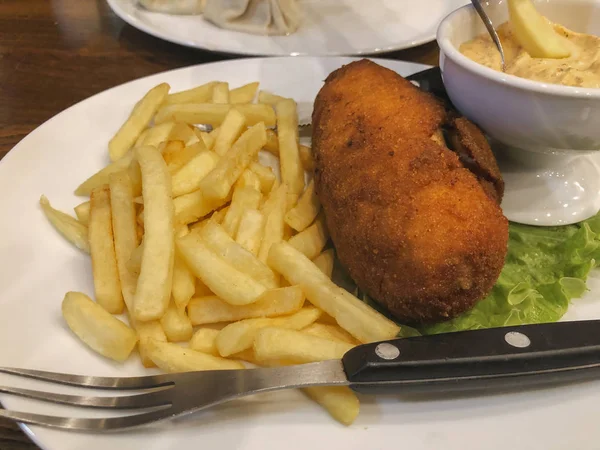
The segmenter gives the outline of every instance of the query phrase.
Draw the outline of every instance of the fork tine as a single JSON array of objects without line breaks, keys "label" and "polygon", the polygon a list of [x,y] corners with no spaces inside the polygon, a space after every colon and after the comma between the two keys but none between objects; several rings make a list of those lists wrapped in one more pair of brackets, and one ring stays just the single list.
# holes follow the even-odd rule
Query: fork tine
[{"label": "fork tine", "polygon": [[36,370],[0,367],[0,373],[4,373],[14,375],[18,375],[39,380],[74,386],[99,388],[106,389],[141,389],[165,386],[175,384],[169,375],[161,375],[134,377],[103,377],[65,374]]},{"label": "fork tine", "polygon": [[131,428],[151,423],[171,416],[170,408],[166,407],[158,410],[140,414],[120,417],[100,418],[73,418],[61,417],[30,413],[4,410],[0,410],[0,418],[4,418],[13,420],[23,423],[61,429],[87,431],[100,431]]},{"label": "fork tine", "polygon": [[0,393],[5,393],[48,402],[97,408],[126,409],[146,408],[162,406],[167,406],[171,404],[171,398],[170,387],[141,394],[112,397],[79,396],[45,392],[35,390],[7,387],[0,386]]}]

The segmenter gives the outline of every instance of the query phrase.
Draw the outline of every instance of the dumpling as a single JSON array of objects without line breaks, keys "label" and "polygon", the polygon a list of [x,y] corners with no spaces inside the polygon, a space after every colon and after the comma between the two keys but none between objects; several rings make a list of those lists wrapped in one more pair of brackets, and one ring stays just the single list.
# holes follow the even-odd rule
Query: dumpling
[{"label": "dumpling", "polygon": [[170,14],[179,14],[183,15],[200,14],[203,12],[206,0],[139,0],[140,4],[147,9],[152,11]]},{"label": "dumpling", "polygon": [[296,31],[301,21],[301,13],[295,0],[206,0],[204,12],[204,18],[223,28],[254,34],[269,35],[283,35],[292,33]]}]

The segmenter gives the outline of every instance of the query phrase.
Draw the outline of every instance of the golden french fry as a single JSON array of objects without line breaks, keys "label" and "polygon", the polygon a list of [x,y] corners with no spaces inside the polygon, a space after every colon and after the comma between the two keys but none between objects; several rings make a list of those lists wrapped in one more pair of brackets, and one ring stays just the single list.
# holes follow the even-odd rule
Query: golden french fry
[{"label": "golden french fry", "polygon": [[150,358],[146,350],[146,345],[149,339],[166,342],[167,338],[159,321],[157,320],[145,322],[135,321],[130,315],[130,320],[138,336],[139,341],[138,344],[138,350],[142,363],[146,367],[157,367]]},{"label": "golden french fry", "polygon": [[175,224],[188,224],[192,223],[216,210],[226,204],[229,199],[224,199],[216,200],[206,198],[200,189],[199,190],[180,196],[174,199],[175,219]]},{"label": "golden french fry", "polygon": [[163,316],[160,319],[160,323],[168,340],[172,342],[187,341],[192,337],[193,329],[190,321],[185,312],[185,310],[180,308],[175,305],[174,301],[171,301]]},{"label": "golden french fry", "polygon": [[260,188],[261,192],[266,193],[270,192],[272,189],[276,180],[276,177],[272,169],[272,168],[254,162],[250,164],[249,168],[258,178],[260,182]]},{"label": "golden french fry", "polygon": [[172,176],[174,176],[200,153],[207,150],[203,142],[196,142],[196,143],[185,147],[180,151],[171,155],[170,156],[168,161],[166,161],[169,172]]},{"label": "golden french fry", "polygon": [[216,136],[211,133],[209,133],[202,131],[197,128],[194,128],[194,131],[198,138],[203,141],[207,149],[212,150],[214,146],[216,140]]},{"label": "golden french fry", "polygon": [[302,163],[303,169],[308,172],[312,172],[315,167],[315,163],[311,148],[305,145],[300,144],[299,147],[299,153],[300,159]]},{"label": "golden french fry", "polygon": [[281,182],[287,186],[287,195],[296,199],[303,191],[305,186],[304,179],[304,171],[301,162],[298,147],[298,118],[296,104],[293,99],[287,99],[276,103],[277,123],[277,131],[279,143],[279,153],[281,173]]},{"label": "golden french fry", "polygon": [[226,154],[232,146],[235,141],[240,137],[245,128],[246,122],[246,118],[236,108],[232,108],[228,112],[219,130],[218,136],[216,137],[213,150],[217,155],[222,156]]},{"label": "golden french fry", "polygon": [[123,157],[134,144],[141,133],[147,126],[167,96],[169,91],[170,87],[167,83],[163,83],[149,90],[142,99],[136,104],[127,120],[123,124],[109,143],[109,152],[111,160],[115,161]]},{"label": "golden french fry", "polygon": [[275,131],[271,129],[267,129],[267,142],[264,147],[263,149],[269,152],[278,157],[279,155],[279,143],[277,135]]},{"label": "golden french fry", "polygon": [[270,93],[271,92],[261,90],[260,92],[259,90],[258,101],[259,103],[266,104],[274,106],[278,103],[287,99],[288,98],[280,96]]},{"label": "golden french fry", "polygon": [[104,186],[92,190],[88,235],[92,265],[92,269],[96,301],[108,312],[114,314],[121,314],[124,305],[116,258],[113,231],[109,186]]},{"label": "golden french fry", "polygon": [[248,187],[253,188],[258,191],[262,192],[260,179],[258,177],[254,172],[249,169],[245,169],[240,176],[236,182],[235,187],[238,188]]},{"label": "golden french fry", "polygon": [[135,331],[113,316],[83,293],[75,292],[69,292],[65,295],[62,305],[62,314],[69,327],[85,344],[98,353],[108,358],[121,362],[126,360],[136,344],[137,338]]},{"label": "golden french fry", "polygon": [[317,216],[321,208],[321,205],[315,192],[314,184],[314,180],[311,180],[295,207],[288,211],[285,217],[286,223],[296,231],[302,231],[308,227],[314,220]]},{"label": "golden french fry", "polygon": [[169,134],[168,140],[172,141],[176,141],[178,140],[183,142],[185,146],[189,146],[194,144],[200,141],[194,132],[194,127],[188,124],[181,122],[177,122],[172,128]]},{"label": "golden french fry", "polygon": [[196,277],[195,282],[195,290],[194,297],[214,296],[214,294],[203,281]]},{"label": "golden french fry", "polygon": [[272,246],[269,255],[268,263],[271,268],[281,274],[293,285],[300,285],[310,302],[334,318],[340,326],[361,342],[366,343],[392,339],[397,336],[400,327],[343,289],[337,286],[311,261],[285,241]]},{"label": "golden french fry", "polygon": [[240,137],[233,145],[229,151],[220,159],[216,166],[200,183],[200,189],[207,198],[214,199],[225,199],[229,194],[233,185],[242,173],[250,164],[266,141],[266,131],[263,123],[259,123],[246,131]]},{"label": "golden french fry", "polygon": [[140,245],[133,250],[129,259],[127,260],[126,265],[127,270],[133,275],[136,280],[140,273],[141,269],[143,250],[144,252],[144,244],[142,240]]},{"label": "golden french fry", "polygon": [[118,172],[127,169],[133,159],[133,152],[129,152],[118,160],[113,162],[106,166],[83,182],[75,191],[75,195],[82,196],[89,196],[92,190],[103,185],[108,184],[110,174]]},{"label": "golden french fry", "polygon": [[[239,271],[248,275],[269,289],[279,287],[278,276],[265,264],[256,257],[233,240],[227,233],[222,226],[211,220],[198,232],[204,242],[209,249],[214,252],[226,262]],[[214,291],[217,295],[221,295],[218,292]]]},{"label": "golden french fry", "polygon": [[230,360],[199,352],[188,348],[184,348],[176,344],[157,341],[152,339],[147,339],[146,350],[148,355],[159,368],[167,372],[181,372],[211,370],[229,370],[244,369],[244,365],[236,361]]},{"label": "golden french fry", "polygon": [[270,327],[276,327],[295,330],[300,330],[315,322],[321,314],[321,311],[313,307],[304,308],[292,315],[288,316],[273,318],[261,318],[247,319],[229,324],[220,331],[216,339],[216,345],[220,355],[226,357],[243,351],[252,347],[256,336],[260,329]]},{"label": "golden french fry", "polygon": [[196,297],[191,299],[188,305],[188,315],[193,325],[199,325],[235,321],[249,318],[264,317],[275,317],[294,313],[298,311],[302,308],[305,299],[304,294],[301,288],[296,286],[267,290],[255,303],[243,306],[234,306],[229,304],[216,296],[200,297]]},{"label": "golden french fry", "polygon": [[191,339],[188,344],[190,349],[204,353],[216,356],[220,356],[219,352],[216,345],[216,339],[220,331],[215,329],[207,328],[199,328],[193,335]]},{"label": "golden french fry", "polygon": [[339,326],[321,323],[313,323],[300,331],[304,333],[310,334],[310,335],[330,340],[343,342],[354,345],[359,343],[348,333]]},{"label": "golden french fry", "polygon": [[179,153],[182,152],[185,147],[184,141],[180,140],[170,140],[164,142],[162,146],[157,147],[161,154],[167,166],[172,160],[177,159]]},{"label": "golden french fry", "polygon": [[329,234],[325,222],[324,214],[320,214],[312,225],[289,239],[288,243],[303,254],[310,259],[316,258],[325,246],[329,237]]},{"label": "golden french fry", "polygon": [[355,393],[349,388],[345,386],[327,386],[323,387],[315,387],[303,388],[302,391],[310,398],[326,409],[333,418],[343,424],[348,426],[352,424],[358,415],[360,406],[359,401]]},{"label": "golden french fry", "polygon": [[147,145],[155,146],[156,147],[163,142],[168,140],[172,130],[175,125],[175,122],[166,122],[155,126],[148,128],[140,135],[135,144],[135,148],[136,147]]},{"label": "golden french fry", "polygon": [[174,236],[173,203],[171,192],[170,177],[165,163],[159,151],[153,147],[138,147],[135,153],[141,168],[144,205],[144,225],[145,233],[141,267],[134,299],[133,314],[136,320],[145,321],[159,319],[164,313],[167,308],[171,295],[172,275],[174,260]]},{"label": "golden french fry", "polygon": [[259,251],[262,238],[265,219],[264,215],[260,212],[256,210],[247,209],[242,214],[236,236],[236,242],[255,256],[258,256]]},{"label": "golden french fry", "polygon": [[40,199],[40,205],[45,215],[56,230],[64,237],[78,248],[89,254],[90,252],[90,248],[88,236],[88,228],[73,217],[52,207],[46,197],[42,195]]},{"label": "golden french fry", "polygon": [[179,310],[184,311],[189,301],[195,293],[196,289],[196,279],[192,272],[184,261],[180,254],[176,251],[173,270],[172,295],[175,304]]},{"label": "golden french fry", "polygon": [[229,93],[229,102],[233,104],[237,104],[252,103],[257,92],[259,86],[259,82],[253,82],[245,85],[232,90]]},{"label": "golden french fry", "polygon": [[74,208],[75,213],[79,222],[84,225],[87,226],[89,221],[90,203],[91,202],[87,201],[80,204],[75,207]]},{"label": "golden french fry", "polygon": [[214,212],[211,216],[209,220],[216,223],[221,224],[226,215],[229,209],[229,205]]},{"label": "golden french fry", "polygon": [[193,192],[199,189],[202,179],[215,168],[219,161],[219,157],[213,152],[206,149],[200,152],[176,172],[172,177],[172,188],[173,196],[176,197]]},{"label": "golden french fry", "polygon": [[259,206],[262,196],[261,192],[251,187],[241,187],[237,184],[233,192],[232,201],[226,214],[222,221],[222,225],[226,232],[231,236],[236,236],[242,214],[246,210],[251,209],[256,210]]},{"label": "golden french fry", "polygon": [[128,265],[133,253],[138,246],[137,229],[135,210],[133,199],[132,183],[126,171],[110,175],[110,201],[115,254],[122,294],[127,308],[131,312],[133,307],[133,303],[137,282],[137,277],[136,273],[129,270]]},{"label": "golden french fry", "polygon": [[332,248],[324,251],[311,261],[330,279],[332,276],[335,258],[335,252]]},{"label": "golden french fry", "polygon": [[214,87],[218,82],[210,82],[200,86],[180,92],[169,94],[166,98],[164,102],[165,105],[192,103],[203,103],[208,101],[212,98],[212,94]]},{"label": "golden french fry", "polygon": [[238,270],[211,250],[197,233],[194,232],[176,240],[177,248],[191,271],[209,287],[211,291],[227,302],[233,305],[245,305],[255,302],[266,290],[265,286],[247,274]]},{"label": "golden french fry", "polygon": [[212,95],[212,103],[217,104],[229,104],[229,87],[228,83],[224,82],[218,82],[214,87]]},{"label": "golden french fry", "polygon": [[142,185],[141,172],[139,164],[136,158],[132,158],[129,165],[126,169],[132,184],[132,193],[135,200],[136,196],[141,198],[142,189]]},{"label": "golden french fry", "polygon": [[344,342],[325,339],[294,330],[290,329],[271,327],[266,327],[258,330],[255,336],[254,343],[254,350],[256,358],[260,361],[265,360],[280,360],[289,361],[300,364],[323,361],[333,359],[341,359],[345,353],[355,346]]},{"label": "golden french fry", "polygon": [[271,195],[264,204],[261,212],[265,215],[265,225],[258,256],[261,261],[266,263],[270,249],[272,245],[281,241],[284,235],[284,217],[286,209],[287,197],[287,185],[281,184]]},{"label": "golden french fry", "polygon": [[158,124],[168,121],[179,121],[191,124],[205,124],[217,127],[222,124],[229,110],[234,107],[246,117],[246,125],[251,126],[263,122],[266,127],[273,127],[276,123],[276,117],[273,109],[270,105],[254,104],[239,104],[235,105],[206,103],[198,103],[196,104],[185,104],[167,105],[160,109],[155,117],[155,123]]}]

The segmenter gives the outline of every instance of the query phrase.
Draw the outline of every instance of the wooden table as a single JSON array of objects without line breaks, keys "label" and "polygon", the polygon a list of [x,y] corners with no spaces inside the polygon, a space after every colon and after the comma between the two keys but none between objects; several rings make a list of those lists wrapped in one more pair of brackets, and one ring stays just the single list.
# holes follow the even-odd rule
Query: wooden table
[{"label": "wooden table", "polygon": [[[236,56],[211,53],[170,44],[145,34],[126,24],[114,15],[104,0],[0,0],[0,159],[16,144],[32,130],[59,112],[79,101],[113,86],[154,73],[190,65],[232,58]],[[0,450],[32,450],[38,448],[11,422],[0,419]],[[414,49],[387,54],[382,57],[433,64],[437,64],[439,50],[434,42]]]}]

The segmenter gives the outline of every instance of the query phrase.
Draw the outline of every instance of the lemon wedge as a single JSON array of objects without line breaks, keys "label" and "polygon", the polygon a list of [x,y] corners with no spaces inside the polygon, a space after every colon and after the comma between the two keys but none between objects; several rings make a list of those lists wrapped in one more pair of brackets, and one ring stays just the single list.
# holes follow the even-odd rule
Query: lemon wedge
[{"label": "lemon wedge", "polygon": [[508,6],[510,21],[513,31],[519,43],[530,56],[537,58],[547,58],[558,59],[567,57],[571,54],[568,40],[555,32],[552,26],[536,9],[531,0],[508,0]]}]

